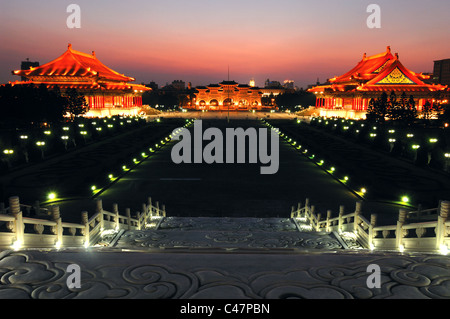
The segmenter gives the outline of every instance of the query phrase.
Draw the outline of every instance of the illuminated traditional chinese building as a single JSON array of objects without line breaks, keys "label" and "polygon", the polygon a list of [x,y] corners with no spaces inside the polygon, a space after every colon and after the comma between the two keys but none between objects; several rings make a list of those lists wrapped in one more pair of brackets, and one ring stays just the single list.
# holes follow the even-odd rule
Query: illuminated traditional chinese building
[{"label": "illuminated traditional chinese building", "polygon": [[371,98],[379,98],[383,91],[389,95],[393,90],[397,95],[401,95],[404,91],[408,97],[413,96],[416,102],[417,109],[420,113],[424,104],[428,101],[432,104],[437,92],[443,92],[447,90],[447,87],[439,84],[430,84],[423,82],[430,79],[430,76],[422,73],[416,73],[408,69],[400,62],[398,54],[392,55],[391,50],[388,46],[386,52],[376,55],[368,57],[364,54],[363,59],[352,69],[343,75],[335,77],[329,80],[327,84],[313,87],[308,91],[316,94],[316,108],[320,110],[320,115],[325,116],[338,116],[352,118],[364,117],[370,102]]},{"label": "illuminated traditional chinese building", "polygon": [[99,61],[94,52],[88,54],[71,49],[73,45],[69,44],[66,52],[56,59],[41,66],[31,68],[27,70],[19,70],[13,71],[14,75],[25,77],[27,81],[16,81],[11,83],[11,85],[23,85],[32,84],[39,85],[43,84],[50,88],[59,87],[63,94],[66,89],[74,88],[84,95],[89,106],[89,115],[136,114],[142,105],[142,94],[151,89],[141,85],[131,84],[135,79],[119,73],[109,68]]},{"label": "illuminated traditional chinese building", "polygon": [[202,110],[261,110],[263,107],[261,102],[261,98],[263,94],[259,88],[244,84],[239,84],[233,81],[224,81],[218,84],[212,84],[208,86],[204,86],[196,87],[196,96],[191,107],[195,109]]}]

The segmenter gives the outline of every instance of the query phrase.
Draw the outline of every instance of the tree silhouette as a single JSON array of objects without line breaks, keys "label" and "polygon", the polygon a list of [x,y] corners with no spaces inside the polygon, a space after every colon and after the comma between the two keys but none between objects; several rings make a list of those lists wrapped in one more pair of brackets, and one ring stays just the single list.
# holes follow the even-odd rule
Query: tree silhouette
[{"label": "tree silhouette", "polygon": [[381,96],[378,98],[372,98],[369,103],[366,116],[368,121],[383,122],[384,122],[386,116],[388,112],[388,97],[387,95],[384,91]]},{"label": "tree silhouette", "polygon": [[64,97],[64,102],[65,106],[64,108],[67,113],[69,113],[72,119],[77,116],[85,114],[88,110],[88,104],[86,100],[84,95],[80,94],[76,89],[72,88],[66,91]]}]

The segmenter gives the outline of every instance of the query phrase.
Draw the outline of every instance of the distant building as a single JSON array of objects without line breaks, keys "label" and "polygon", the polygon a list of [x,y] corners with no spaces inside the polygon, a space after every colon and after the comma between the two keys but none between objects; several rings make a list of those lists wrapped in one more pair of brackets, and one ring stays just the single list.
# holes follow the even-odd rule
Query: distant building
[{"label": "distant building", "polygon": [[211,84],[207,86],[202,86],[196,87],[195,99],[190,107],[199,110],[260,110],[264,108],[262,105],[261,99],[263,94],[261,89],[245,84],[240,84],[234,81],[224,81],[218,84]]},{"label": "distant building", "polygon": [[152,80],[149,84],[145,84],[146,87],[150,88],[155,91],[157,91],[159,87],[157,83],[153,81]]},{"label": "distant building", "polygon": [[285,80],[283,86],[285,89],[290,90],[295,90],[295,88],[294,81],[290,80]]},{"label": "distant building", "polygon": [[278,81],[270,81],[270,79],[267,79],[265,82],[265,88],[282,88],[282,86],[280,82]]},{"label": "distant building", "polygon": [[450,59],[443,59],[445,60],[440,60],[434,61],[433,82],[437,84],[448,85],[450,85]]},{"label": "distant building", "polygon": [[[22,61],[21,64],[21,70],[29,70],[31,68],[39,67],[39,62],[33,62],[28,59],[30,58],[27,58],[26,61]],[[21,77],[21,81],[27,81],[27,77],[23,76]]]},{"label": "distant building", "polygon": [[186,86],[184,81],[180,80],[176,80],[174,81],[173,81],[171,85],[175,88],[173,89],[180,90],[185,90],[185,86]]}]

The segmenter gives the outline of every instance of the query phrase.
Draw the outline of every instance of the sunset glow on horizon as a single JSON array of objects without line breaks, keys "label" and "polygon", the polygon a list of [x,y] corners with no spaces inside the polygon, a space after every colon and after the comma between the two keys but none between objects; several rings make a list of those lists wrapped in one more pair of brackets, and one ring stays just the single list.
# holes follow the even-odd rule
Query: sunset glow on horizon
[{"label": "sunset glow on horizon", "polygon": [[[385,51],[387,46],[391,46],[393,52],[398,52],[404,65],[415,72],[433,72],[433,60],[450,58],[450,44],[447,39],[450,22],[447,15],[450,5],[447,0],[427,2],[415,0],[377,1],[382,10],[382,29],[369,29],[365,23],[369,14],[365,11],[371,1],[330,0],[314,1],[283,0],[279,1],[256,0],[228,1],[194,0],[189,2],[177,0],[165,1],[68,1],[52,0],[41,2],[26,0],[1,3],[0,21],[2,46],[0,52],[0,83],[18,80],[10,71],[20,68],[20,63],[27,58],[44,64],[60,56],[70,42],[75,50],[90,53],[95,50],[97,56],[104,64],[121,73],[136,78],[137,83],[155,81],[160,85],[177,80],[192,82],[193,86],[220,82],[226,79],[229,66],[231,79],[245,84],[253,77],[257,85],[262,87],[267,78],[282,82],[288,79],[293,80],[299,88],[346,72],[362,59],[363,54],[373,55]],[[66,9],[71,2],[81,6],[81,29],[69,29],[66,25],[67,14]]]}]

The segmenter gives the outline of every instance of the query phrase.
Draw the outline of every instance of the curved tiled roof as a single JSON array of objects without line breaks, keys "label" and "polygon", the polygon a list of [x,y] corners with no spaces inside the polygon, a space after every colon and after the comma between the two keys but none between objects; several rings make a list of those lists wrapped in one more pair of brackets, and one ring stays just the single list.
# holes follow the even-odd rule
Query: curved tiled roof
[{"label": "curved tiled roof", "polygon": [[31,68],[28,70],[21,70],[13,71],[13,75],[23,76],[28,78],[37,77],[92,77],[101,80],[124,82],[131,82],[135,80],[134,78],[126,76],[115,71],[106,66],[97,59],[94,52],[92,55],[73,50],[71,44],[68,45],[68,50],[56,59],[39,67]]}]

